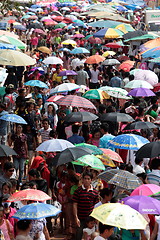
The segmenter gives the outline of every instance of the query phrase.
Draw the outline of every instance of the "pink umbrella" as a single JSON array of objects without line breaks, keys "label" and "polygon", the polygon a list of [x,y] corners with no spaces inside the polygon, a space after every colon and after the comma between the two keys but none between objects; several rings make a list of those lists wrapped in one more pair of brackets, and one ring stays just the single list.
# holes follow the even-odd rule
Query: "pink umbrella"
[{"label": "pink umbrella", "polygon": [[62,31],[62,28],[58,28],[52,31],[56,32]]},{"label": "pink umbrella", "polygon": [[34,32],[41,34],[46,35],[46,34],[43,30],[39,29],[35,29]]},{"label": "pink umbrella", "polygon": [[72,38],[82,38],[86,37],[82,34],[75,34],[75,36],[74,34]]},{"label": "pink umbrella", "polygon": [[64,97],[63,95],[55,95],[57,96],[53,96],[48,99],[47,98],[47,102],[54,102]]},{"label": "pink umbrella", "polygon": [[149,196],[154,194],[160,192],[160,187],[158,185],[152,184],[145,184],[141,185],[138,187],[132,192],[130,196],[138,195]]},{"label": "pink umbrella", "polygon": [[101,44],[102,42],[103,41],[99,38],[90,37],[88,40],[90,43],[97,44]]},{"label": "pink umbrella", "polygon": [[147,70],[137,69],[134,74],[135,77],[134,80],[144,80],[148,82],[153,86],[158,83],[158,77],[153,71]]},{"label": "pink umbrella", "polygon": [[58,22],[60,22],[64,20],[64,17],[62,16],[58,16],[52,15],[51,18]]}]

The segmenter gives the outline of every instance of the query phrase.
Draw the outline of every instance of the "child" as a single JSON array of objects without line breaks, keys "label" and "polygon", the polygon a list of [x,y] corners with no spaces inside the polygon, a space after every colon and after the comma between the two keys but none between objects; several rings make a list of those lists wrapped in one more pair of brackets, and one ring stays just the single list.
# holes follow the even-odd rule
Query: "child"
[{"label": "child", "polygon": [[97,235],[96,231],[95,233],[96,229],[96,222],[94,218],[90,216],[86,219],[86,225],[87,227],[83,229],[83,239],[86,240],[93,240]]},{"label": "child", "polygon": [[94,238],[94,240],[106,240],[112,235],[114,228],[113,226],[105,225],[100,222],[99,223],[99,229],[100,235]]},{"label": "child", "polygon": [[2,195],[9,194],[11,194],[12,185],[9,181],[2,184]]},{"label": "child", "polygon": [[13,240],[14,238],[13,230],[13,226],[11,224],[8,220],[4,219],[4,211],[3,207],[0,207],[0,228],[4,236],[4,239],[7,240]]}]

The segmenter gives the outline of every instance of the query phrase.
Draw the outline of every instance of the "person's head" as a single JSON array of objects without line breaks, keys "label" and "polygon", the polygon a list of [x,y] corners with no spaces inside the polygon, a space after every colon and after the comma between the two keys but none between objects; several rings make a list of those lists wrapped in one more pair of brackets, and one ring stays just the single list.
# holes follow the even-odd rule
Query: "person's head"
[{"label": "person's head", "polygon": [[152,110],[156,112],[158,108],[158,104],[153,104],[152,106]]},{"label": "person's head", "polygon": [[0,206],[0,223],[3,221],[4,217],[4,210],[3,206]]},{"label": "person's head", "polygon": [[16,132],[17,134],[21,134],[23,130],[22,125],[18,124],[16,127]]},{"label": "person's head", "polygon": [[18,233],[19,231],[23,231],[27,233],[31,230],[31,220],[19,220],[16,225]]},{"label": "person's head", "polygon": [[143,172],[138,174],[137,173],[137,177],[139,177],[139,178],[143,183],[144,184],[148,183],[147,182],[147,174]]},{"label": "person's head", "polygon": [[38,189],[38,186],[36,182],[35,181],[31,181],[28,183],[30,188],[33,189]]},{"label": "person's head", "polygon": [[72,112],[78,112],[79,111],[77,107],[73,107]]},{"label": "person's head", "polygon": [[30,187],[28,183],[29,182],[24,182],[26,183],[23,183],[20,190],[30,189]]},{"label": "person's head", "polygon": [[100,104],[99,107],[99,113],[101,114],[106,113],[106,105],[104,104]]},{"label": "person's head", "polygon": [[152,129],[154,137],[157,137],[159,132],[159,128],[153,128],[153,131]]},{"label": "person's head", "polygon": [[18,181],[14,178],[12,178],[8,181],[12,184],[11,193],[11,194],[15,193],[18,187]]},{"label": "person's head", "polygon": [[104,189],[100,190],[100,196],[105,203],[110,202],[110,201],[112,198],[113,194],[112,190],[107,188],[102,188]]},{"label": "person's head", "polygon": [[86,224],[87,228],[92,229],[95,225],[95,219],[92,217],[90,216],[86,218]]},{"label": "person's head", "polygon": [[151,169],[156,170],[160,170],[160,159],[154,158],[151,162]]},{"label": "person's head", "polygon": [[100,139],[101,135],[101,133],[99,129],[95,129],[92,134],[92,138],[97,139],[97,140]]},{"label": "person's head", "polygon": [[60,68],[58,68],[60,67],[56,68],[56,73],[59,74],[60,72]]},{"label": "person's head", "polygon": [[113,233],[114,227],[109,225],[101,224],[103,223],[99,222],[99,228],[100,236],[102,236],[106,239],[112,235]]},{"label": "person's head", "polygon": [[136,158],[135,160],[135,164],[140,165],[141,166],[143,162],[143,159]]},{"label": "person's head", "polygon": [[43,102],[42,98],[38,98],[37,101],[37,105],[40,106],[44,103]]},{"label": "person's head", "polygon": [[103,123],[100,127],[100,130],[102,134],[104,134],[108,133],[109,129],[109,125],[106,123],[104,125]]},{"label": "person's head", "polygon": [[52,129],[49,134],[49,136],[51,139],[54,138],[56,139],[58,135],[57,134],[56,130],[54,129]]},{"label": "person's head", "polygon": [[28,112],[32,112],[34,109],[34,103],[30,102],[27,104],[27,110]]},{"label": "person's head", "polygon": [[73,134],[78,134],[79,126],[77,125],[72,125],[72,130]]},{"label": "person's head", "polygon": [[24,88],[22,88],[18,90],[19,96],[24,97],[25,97],[26,93],[26,89]]},{"label": "person's head", "polygon": [[35,180],[39,178],[40,178],[40,172],[36,169],[31,169],[28,173],[30,177],[31,180]]},{"label": "person's head", "polygon": [[14,164],[11,162],[5,162],[4,165],[4,169],[3,167],[5,175],[9,178],[12,176],[15,168]]},{"label": "person's head", "polygon": [[12,185],[10,181],[8,181],[2,184],[2,193],[3,195],[8,194],[12,193],[11,192]]},{"label": "person's head", "polygon": [[92,173],[88,171],[84,171],[86,172],[83,172],[82,177],[83,184],[85,188],[89,188],[91,184],[93,177]]},{"label": "person's head", "polygon": [[44,130],[47,130],[49,127],[49,119],[45,118],[46,119],[43,119],[42,123]]},{"label": "person's head", "polygon": [[48,113],[56,114],[55,113],[55,109],[53,105],[51,104],[49,104],[48,107]]},{"label": "person's head", "polygon": [[79,184],[79,180],[78,177],[77,177],[74,175],[69,175],[69,180],[72,186],[73,185],[78,185]]}]

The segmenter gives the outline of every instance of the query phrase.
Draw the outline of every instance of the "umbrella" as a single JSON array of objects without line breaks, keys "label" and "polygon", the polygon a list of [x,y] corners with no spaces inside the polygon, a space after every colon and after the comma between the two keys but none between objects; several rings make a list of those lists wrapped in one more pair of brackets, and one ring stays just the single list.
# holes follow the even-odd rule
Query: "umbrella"
[{"label": "umbrella", "polygon": [[133,70],[135,72],[131,72],[129,73],[134,75],[134,80],[143,80],[148,82],[153,86],[158,83],[158,77],[153,71],[147,70],[137,69],[135,70],[137,71]]},{"label": "umbrella", "polygon": [[109,48],[121,48],[123,46],[119,44],[114,42],[111,42],[104,45]]},{"label": "umbrella", "polygon": [[4,65],[21,66],[27,66],[34,65],[36,62],[36,60],[25,54],[21,52],[13,50],[8,50],[8,49],[6,50],[0,50],[0,57],[7,59],[9,62],[4,63],[4,62],[0,60],[0,64]]},{"label": "umbrella", "polygon": [[114,56],[116,53],[113,51],[107,51],[102,54],[103,57]]},{"label": "umbrella", "polygon": [[149,83],[145,81],[141,80],[133,80],[129,82],[125,85],[125,88],[131,88],[129,89],[140,88],[144,88],[153,89],[153,86]]},{"label": "umbrella", "polygon": [[96,157],[100,159],[103,163],[105,166],[114,167],[116,167],[113,161],[109,158],[107,158],[109,157],[105,154],[101,155],[96,155]]},{"label": "umbrella", "polygon": [[8,43],[15,46],[20,49],[25,50],[26,46],[26,44],[25,44],[20,40],[16,38],[18,37],[12,37],[14,36],[10,37],[12,36],[2,35],[0,37],[0,42]]},{"label": "umbrella", "polygon": [[91,153],[95,155],[99,155],[103,154],[103,151],[99,149],[99,148],[94,145],[83,143],[78,143],[80,144],[75,144],[76,147],[81,147],[89,149],[93,152]]},{"label": "umbrella", "polygon": [[138,187],[132,192],[130,196],[141,195],[145,196],[149,196],[157,193],[160,192],[160,187],[158,185],[152,184],[144,184]]},{"label": "umbrella", "polygon": [[62,71],[57,75],[60,76],[74,76],[78,74],[74,71],[72,70],[64,70],[66,71]]},{"label": "umbrella", "polygon": [[88,23],[88,26],[95,27],[104,28],[108,28],[111,27],[109,28],[113,27],[113,28],[117,26],[117,25],[121,23],[119,22],[107,20],[99,20],[99,21]]},{"label": "umbrella", "polygon": [[139,37],[146,34],[147,32],[146,31],[138,30],[137,31],[129,32],[123,35],[123,37],[125,40],[139,36],[137,37]]},{"label": "umbrella", "polygon": [[63,119],[67,122],[83,122],[96,120],[96,119],[99,117],[94,114],[89,112],[73,112],[69,114]]},{"label": "umbrella", "polygon": [[29,30],[30,29],[34,28],[35,29],[43,29],[43,25],[39,23],[32,23],[28,25]]},{"label": "umbrella", "polygon": [[65,96],[61,95],[56,95],[54,96],[53,96],[46,100],[48,102],[53,102],[58,100],[63,97]]},{"label": "umbrella", "polygon": [[0,157],[9,157],[7,156],[15,155],[16,157],[17,154],[13,149],[6,145],[0,145]]},{"label": "umbrella", "polygon": [[97,157],[93,155],[85,155],[79,158],[75,161],[72,162],[73,164],[78,165],[85,166],[89,166],[94,169],[101,170],[105,170],[105,167],[101,160]]},{"label": "umbrella", "polygon": [[105,59],[107,60],[103,61],[102,65],[112,65],[110,66],[114,65],[117,65],[121,63],[116,59]]},{"label": "umbrella", "polygon": [[48,47],[42,46],[38,48],[38,50],[44,53],[51,54],[51,51]]},{"label": "umbrella", "polygon": [[100,87],[99,89],[104,91],[108,93],[108,95],[109,95],[116,98],[125,99],[129,99],[132,97],[127,96],[128,93],[125,89],[114,87],[102,86],[104,87]]},{"label": "umbrella", "polygon": [[82,97],[81,97],[74,95],[70,95],[66,96],[56,101],[55,103],[59,105],[66,106],[74,106],[87,109],[96,109],[96,108],[89,100]]},{"label": "umbrella", "polygon": [[0,117],[0,121],[1,120],[17,123],[20,124],[27,124],[27,123],[23,118],[18,115],[14,114],[4,114],[4,115]]},{"label": "umbrella", "polygon": [[148,60],[150,62],[159,63],[160,61],[160,57],[156,57],[156,58]]},{"label": "umbrella", "polygon": [[135,175],[129,172],[124,170],[114,169],[110,169],[106,171],[99,174],[98,178],[99,178],[105,181],[110,184],[113,184],[117,186],[121,187],[125,189],[134,189],[138,187],[141,183],[140,179]]},{"label": "umbrella", "polygon": [[118,56],[118,60],[122,62],[122,61],[126,61],[131,59],[127,56],[123,55],[119,57]]},{"label": "umbrella", "polygon": [[30,219],[31,220],[37,220],[43,218],[45,218],[51,216],[57,216],[61,211],[61,210],[54,206],[49,204],[41,203],[33,203],[24,206],[17,211],[12,217],[17,219],[20,220]]},{"label": "umbrella", "polygon": [[33,189],[24,189],[26,190],[21,190],[12,194],[8,199],[7,202],[13,202],[20,201],[24,200],[39,201],[43,202],[51,199],[51,197],[42,191]]},{"label": "umbrella", "polygon": [[82,38],[86,37],[82,34],[77,34],[73,35],[73,38]]},{"label": "umbrella", "polygon": [[129,206],[123,204],[117,203],[105,203],[107,204],[102,204],[102,205],[94,209],[90,216],[91,216],[99,221],[104,224],[117,227],[119,228],[131,230],[136,229],[146,229],[147,222],[142,215],[135,210],[133,209]]},{"label": "umbrella", "polygon": [[64,41],[60,44],[67,45],[72,45],[73,47],[77,45],[77,43],[73,40],[69,39]]},{"label": "umbrella", "polygon": [[102,100],[105,99],[109,99],[110,97],[106,92],[98,89],[93,89],[86,91],[83,95],[82,97],[89,99],[98,99]]},{"label": "umbrella", "polygon": [[85,54],[89,54],[90,53],[87,49],[80,47],[78,47],[74,49],[71,51],[71,54],[80,54],[84,53]]},{"label": "umbrella", "polygon": [[99,55],[93,55],[89,57],[88,57],[86,61],[85,62],[85,63],[92,64],[97,64],[104,61],[105,59],[105,58]]},{"label": "umbrella", "polygon": [[75,90],[80,88],[80,86],[76,84],[72,83],[63,83],[59,85],[52,89],[51,88],[50,94],[57,93],[66,92]]},{"label": "umbrella", "polygon": [[118,70],[122,70],[126,72],[129,72],[132,67],[133,69],[134,61],[132,65],[126,62],[126,61],[122,63],[121,63],[118,68]]},{"label": "umbrella", "polygon": [[128,94],[128,96],[141,97],[145,97],[156,96],[154,92],[147,88],[135,88],[131,90]]},{"label": "umbrella", "polygon": [[129,115],[124,113],[112,112],[110,113],[106,113],[102,114],[100,118],[102,122],[103,121],[107,121],[118,122],[131,122],[135,120]]},{"label": "umbrella", "polygon": [[53,15],[52,17],[51,15],[51,18],[58,22],[60,22],[64,20],[64,17],[62,16],[57,16]]},{"label": "umbrella", "polygon": [[47,35],[46,32],[40,29],[35,29],[34,32],[45,35]]},{"label": "umbrella", "polygon": [[155,47],[146,51],[143,53],[142,54],[143,59],[144,58],[149,58],[147,57],[154,58],[158,58],[160,53],[160,47],[158,46],[159,47]]},{"label": "umbrella", "polygon": [[46,84],[43,82],[39,80],[31,80],[25,83],[24,84],[24,85],[29,86],[43,88],[49,89],[48,88],[47,84]]},{"label": "umbrella", "polygon": [[158,141],[156,142],[151,142],[144,145],[136,152],[136,157],[140,159],[145,158],[150,158],[159,157],[160,153],[160,142]]},{"label": "umbrella", "polygon": [[63,139],[50,139],[52,140],[48,140],[40,144],[36,149],[36,151],[51,152],[56,152],[65,150],[65,149],[70,147],[74,147],[74,145],[68,141]]},{"label": "umbrella", "polygon": [[22,25],[14,25],[13,28],[23,31],[26,31],[26,27]]},{"label": "umbrella", "polygon": [[122,134],[117,136],[111,140],[110,141],[107,145],[115,148],[131,150],[137,150],[145,144],[149,142],[147,139],[138,135],[132,134]]},{"label": "umbrella", "polygon": [[0,43],[0,49],[7,49],[16,50],[16,46],[9,44],[4,43]]},{"label": "umbrella", "polygon": [[114,160],[114,161],[122,163],[123,161],[119,154],[114,151],[110,150],[112,149],[107,149],[99,148],[104,152],[105,156],[106,156],[110,159]]},{"label": "umbrella", "polygon": [[94,44],[101,44],[102,42],[102,40],[101,39],[96,37],[94,38],[95,37],[91,37],[87,40],[91,43]]},{"label": "umbrella", "polygon": [[94,34],[93,35],[94,37],[105,38],[117,38],[123,35],[123,34],[124,33],[119,30],[111,28],[105,28],[100,30]]},{"label": "umbrella", "polygon": [[62,66],[63,62],[60,58],[52,56],[51,57],[47,57],[47,58],[43,60],[43,63],[47,65],[52,64],[56,64],[54,65],[61,64]]},{"label": "umbrella", "polygon": [[160,206],[159,201],[153,198],[145,196],[139,195],[135,196],[131,196],[121,199],[121,203],[122,203],[129,206],[134,209],[138,211],[139,213],[144,214],[160,214]]},{"label": "umbrella", "polygon": [[159,92],[160,90],[160,83],[156,83],[158,84],[154,85],[154,87],[153,91],[155,92]]},{"label": "umbrella", "polygon": [[52,163],[50,164],[56,166],[57,166],[71,162],[76,160],[81,157],[85,155],[92,154],[93,151],[87,148],[79,147],[70,147],[64,150],[60,153],[55,156]]},{"label": "umbrella", "polygon": [[120,24],[116,26],[115,29],[118,29],[124,33],[136,31],[135,30],[130,24]]},{"label": "umbrella", "polygon": [[[54,29],[63,28],[67,26],[68,25],[62,22],[54,26]],[[63,44],[63,43],[62,42],[62,44]]]},{"label": "umbrella", "polygon": [[123,131],[126,130],[141,129],[146,129],[157,128],[157,126],[151,122],[145,122],[139,121],[135,121],[131,123],[126,126],[123,130]]}]

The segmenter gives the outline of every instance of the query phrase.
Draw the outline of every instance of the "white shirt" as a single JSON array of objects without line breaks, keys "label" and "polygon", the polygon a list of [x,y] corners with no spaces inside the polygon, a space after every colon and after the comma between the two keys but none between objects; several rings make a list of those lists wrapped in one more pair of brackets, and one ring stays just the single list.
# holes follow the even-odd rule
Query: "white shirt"
[{"label": "white shirt", "polygon": [[133,174],[137,175],[138,174],[145,173],[145,172],[144,168],[139,165],[136,164],[133,168]]},{"label": "white shirt", "polygon": [[92,69],[90,70],[91,74],[91,80],[89,80],[93,83],[97,83],[98,81],[98,76],[100,72],[98,69],[95,71]]},{"label": "white shirt", "polygon": [[95,240],[108,240],[100,236],[98,236],[93,239]]}]

